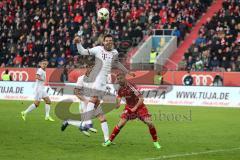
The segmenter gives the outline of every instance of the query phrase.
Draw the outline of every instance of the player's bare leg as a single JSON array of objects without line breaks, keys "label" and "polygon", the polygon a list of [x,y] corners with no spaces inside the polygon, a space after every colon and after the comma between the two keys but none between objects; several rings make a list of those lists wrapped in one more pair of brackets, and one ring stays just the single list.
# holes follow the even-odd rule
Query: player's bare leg
[{"label": "player's bare leg", "polygon": [[158,142],[158,138],[156,129],[153,123],[152,124],[152,120],[151,117],[147,117],[141,120],[146,124],[147,124],[148,128],[149,126],[149,131],[152,137],[152,138],[155,148],[160,149],[161,147],[159,143]]},{"label": "player's bare leg", "polygon": [[104,137],[104,142],[107,142],[109,139],[109,129],[108,124],[106,118],[103,114],[100,114],[97,116],[100,122],[101,122],[101,126]]},{"label": "player's bare leg", "polygon": [[125,124],[126,124],[128,120],[124,118],[121,118],[119,122],[114,128],[109,139],[109,140],[102,144],[104,145],[101,145],[105,147],[111,145],[116,136],[118,135],[121,129],[122,128],[123,128]]},{"label": "player's bare leg", "polygon": [[42,99],[45,101],[45,120],[47,121],[51,121],[51,122],[55,121],[50,115],[50,108],[51,102],[49,97],[46,97]]},{"label": "player's bare leg", "polygon": [[40,102],[41,101],[35,100],[34,103],[31,104],[26,110],[21,112],[21,116],[24,121],[26,120],[26,118],[27,114],[34,110],[39,106]]}]

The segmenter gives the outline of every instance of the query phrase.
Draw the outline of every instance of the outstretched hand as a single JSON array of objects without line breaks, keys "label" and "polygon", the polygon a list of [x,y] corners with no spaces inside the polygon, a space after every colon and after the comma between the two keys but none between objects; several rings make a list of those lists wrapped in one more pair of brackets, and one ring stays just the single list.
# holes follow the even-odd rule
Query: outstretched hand
[{"label": "outstretched hand", "polygon": [[81,42],[81,38],[78,36],[77,36],[73,39],[73,43],[76,44],[77,44]]}]

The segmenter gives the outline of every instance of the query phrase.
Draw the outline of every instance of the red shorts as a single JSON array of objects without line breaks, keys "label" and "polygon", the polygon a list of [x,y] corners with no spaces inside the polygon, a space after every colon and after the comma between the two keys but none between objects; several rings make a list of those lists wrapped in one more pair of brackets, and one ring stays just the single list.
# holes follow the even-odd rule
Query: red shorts
[{"label": "red shorts", "polygon": [[127,105],[126,105],[121,116],[121,118],[123,118],[128,120],[132,120],[138,118],[141,120],[143,120],[146,118],[152,117],[151,116],[148,111],[147,107],[144,105],[139,106],[139,107],[135,112],[131,112],[130,109],[131,108]]}]

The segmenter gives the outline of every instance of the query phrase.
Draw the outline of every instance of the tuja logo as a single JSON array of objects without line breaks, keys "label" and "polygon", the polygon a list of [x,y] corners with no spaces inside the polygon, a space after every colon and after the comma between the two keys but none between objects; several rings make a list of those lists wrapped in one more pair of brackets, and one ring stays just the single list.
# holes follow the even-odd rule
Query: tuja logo
[{"label": "tuja logo", "polygon": [[[212,85],[212,83],[214,79],[212,76],[213,75],[206,75],[198,74],[200,75],[194,74],[190,75],[192,76],[194,80],[194,84],[197,85],[202,85],[206,86],[207,85]],[[184,84],[184,80],[187,75],[186,73],[182,78],[182,84]]]}]

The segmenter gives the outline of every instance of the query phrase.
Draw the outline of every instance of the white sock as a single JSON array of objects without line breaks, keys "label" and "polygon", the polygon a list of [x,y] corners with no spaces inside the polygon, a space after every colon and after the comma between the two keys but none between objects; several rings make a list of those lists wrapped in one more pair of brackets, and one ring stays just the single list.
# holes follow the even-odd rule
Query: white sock
[{"label": "white sock", "polygon": [[82,113],[83,112],[83,108],[80,102],[79,105],[79,113]]},{"label": "white sock", "polygon": [[50,105],[49,104],[45,104],[45,116],[48,117],[49,117],[50,109]]},{"label": "white sock", "polygon": [[75,126],[79,128],[82,122],[81,121],[71,120],[66,121],[68,122],[68,124]]},{"label": "white sock", "polygon": [[105,143],[108,139],[109,141],[109,131],[107,122],[103,122],[102,121],[101,126],[104,136]]},{"label": "white sock", "polygon": [[[91,102],[88,102],[87,107],[84,108],[83,116],[84,115],[82,118],[82,119],[86,125],[89,124],[93,123],[92,122],[91,118],[93,118],[90,116],[93,116],[89,113],[91,112],[94,108],[95,104]],[[88,113],[86,112],[90,112]]]},{"label": "white sock", "polygon": [[85,125],[87,125],[92,124],[92,120],[86,120],[88,121],[84,121]]},{"label": "white sock", "polygon": [[24,112],[26,114],[37,108],[34,103],[30,105]]}]

